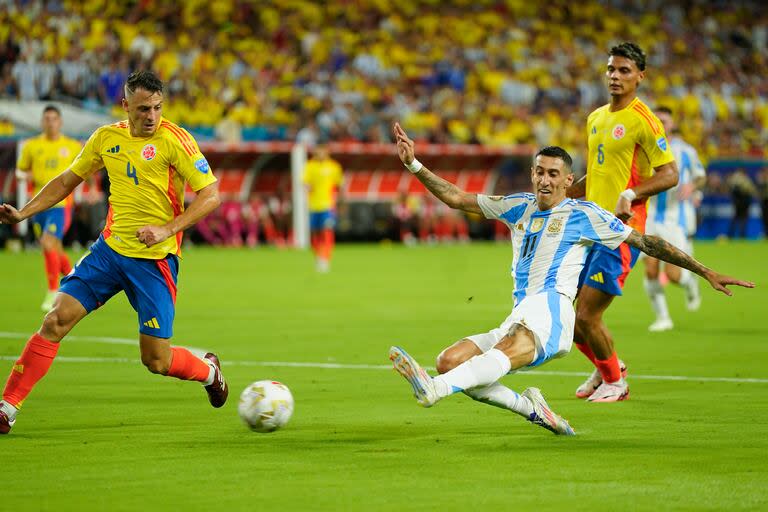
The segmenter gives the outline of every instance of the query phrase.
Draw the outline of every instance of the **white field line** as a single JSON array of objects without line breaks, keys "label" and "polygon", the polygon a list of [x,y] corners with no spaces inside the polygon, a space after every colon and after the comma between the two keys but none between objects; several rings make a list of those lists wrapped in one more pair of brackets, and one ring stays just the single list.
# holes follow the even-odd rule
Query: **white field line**
[{"label": "white field line", "polygon": [[[391,365],[350,364],[336,363],[272,361],[249,361],[225,360],[226,366],[279,367],[287,367],[321,369],[370,370],[391,370]],[[644,375],[632,373],[630,378],[639,380],[670,381],[715,382],[768,384],[768,378],[745,378],[667,375]],[[83,357],[57,356],[56,361],[75,363],[139,363],[138,354],[136,358]],[[137,340],[122,338],[87,336],[68,336],[65,342],[83,342],[128,345],[138,345]],[[584,372],[532,370],[520,373],[548,376],[583,377],[590,375]],[[0,331],[0,338],[24,340],[27,336],[26,334]],[[0,356],[2,361],[15,361],[19,356]],[[200,348],[187,347],[192,351],[201,355],[208,351]]]}]

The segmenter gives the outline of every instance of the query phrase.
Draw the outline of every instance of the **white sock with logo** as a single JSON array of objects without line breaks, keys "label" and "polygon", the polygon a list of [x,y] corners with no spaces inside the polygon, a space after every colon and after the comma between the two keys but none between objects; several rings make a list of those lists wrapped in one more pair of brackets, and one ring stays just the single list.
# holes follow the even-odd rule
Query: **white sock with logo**
[{"label": "white sock with logo", "polygon": [[480,402],[514,412],[528,419],[533,411],[533,406],[529,399],[520,395],[511,389],[496,381],[495,383],[488,385],[465,390],[464,393],[473,399]]},{"label": "white sock with logo", "polygon": [[658,279],[652,279],[644,278],[644,287],[649,298],[657,319],[669,319],[669,313],[665,295],[662,285]]},{"label": "white sock with logo", "polygon": [[0,411],[4,412],[8,416],[9,421],[14,421],[18,412],[18,409],[10,404],[4,401],[0,401]]},{"label": "white sock with logo", "polygon": [[511,363],[506,355],[501,351],[494,348],[483,354],[475,356],[446,373],[434,378],[436,392],[440,398],[480,386],[492,384],[508,373],[511,368]]}]

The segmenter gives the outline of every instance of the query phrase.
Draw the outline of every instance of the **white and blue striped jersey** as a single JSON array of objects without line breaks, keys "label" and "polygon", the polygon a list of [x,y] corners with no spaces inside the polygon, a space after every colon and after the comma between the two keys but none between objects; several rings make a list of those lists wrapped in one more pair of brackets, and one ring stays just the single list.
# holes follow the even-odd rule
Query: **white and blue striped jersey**
[{"label": "white and blue striped jersey", "polygon": [[679,180],[676,186],[650,198],[648,208],[648,222],[670,225],[678,225],[689,236],[694,234],[696,229],[696,213],[692,198],[688,198],[682,201],[678,200],[679,187],[692,182],[698,178],[705,176],[705,170],[695,149],[679,137],[670,137],[669,142],[677,164],[679,173]]},{"label": "white and blue striped jersey", "polygon": [[512,230],[513,259],[511,272],[515,281],[513,297],[515,305],[527,296],[549,291],[560,293],[572,301],[576,295],[579,277],[591,247],[596,242],[615,250],[630,234],[632,229],[612,214],[591,202],[566,199],[548,211],[539,210],[535,195],[530,193],[518,193],[507,196],[495,196],[477,195],[478,203],[486,218],[503,221]]}]

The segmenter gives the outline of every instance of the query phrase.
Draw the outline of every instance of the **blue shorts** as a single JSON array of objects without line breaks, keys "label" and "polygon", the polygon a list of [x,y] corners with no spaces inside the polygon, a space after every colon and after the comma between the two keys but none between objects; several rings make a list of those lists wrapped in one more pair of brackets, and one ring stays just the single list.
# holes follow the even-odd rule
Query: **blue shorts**
[{"label": "blue shorts", "polygon": [[89,251],[76,265],[71,273],[62,279],[60,291],[77,299],[89,313],[102,305],[121,290],[125,292],[131,305],[138,314],[139,332],[159,338],[171,338],[175,310],[176,286],[179,263],[177,256],[171,254],[160,260],[133,258],[118,254],[100,237],[91,247]]},{"label": "blue shorts", "polygon": [[595,244],[590,251],[579,279],[579,288],[586,285],[614,296],[621,296],[624,283],[630,271],[638,260],[640,250],[630,246],[626,243],[622,243],[618,248],[612,250],[602,244]]},{"label": "blue shorts", "polygon": [[62,240],[69,226],[69,212],[67,207],[54,207],[34,215],[32,219],[35,235],[39,238],[44,234],[48,234]]},{"label": "blue shorts", "polygon": [[324,210],[326,211],[310,212],[309,222],[311,231],[326,229],[333,229],[335,226],[335,213],[331,210]]}]

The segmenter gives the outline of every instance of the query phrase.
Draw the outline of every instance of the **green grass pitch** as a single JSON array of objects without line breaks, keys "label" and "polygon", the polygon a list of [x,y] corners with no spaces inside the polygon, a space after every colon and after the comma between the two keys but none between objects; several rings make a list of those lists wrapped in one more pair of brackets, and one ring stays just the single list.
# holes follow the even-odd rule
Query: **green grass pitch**
[{"label": "green grass pitch", "polygon": [[[768,329],[765,325],[768,299],[768,246],[764,243],[698,243],[696,256],[716,269],[758,282],[755,290],[734,289],[734,298],[717,294],[702,281],[703,305],[699,313],[687,314],[679,289],[667,289],[676,331],[649,335],[652,312],[642,288],[642,263],[630,277],[625,294],[610,309],[607,321],[630,372],[631,400],[616,404],[589,404],[575,399],[572,393],[590,369],[580,352],[547,364],[540,371],[506,377],[504,382],[518,392],[531,385],[540,387],[554,409],[569,419],[579,436],[560,439],[510,413],[454,395],[428,411],[417,406],[405,381],[388,368],[388,348],[400,344],[429,366],[441,348],[466,335],[487,331],[502,321],[511,308],[510,248],[506,244],[407,248],[391,245],[338,247],[331,274],[316,275],[308,251],[188,249],[181,267],[174,343],[216,350],[232,389],[224,409],[211,409],[200,385],[151,375],[139,363],[136,316],[122,295],[80,323],[58,353],[60,358],[28,399],[11,434],[0,438],[2,465],[0,509],[16,512],[31,510],[271,510],[536,510],[751,510],[768,508]],[[44,286],[41,255],[1,253],[2,291],[0,302],[0,379],[4,380],[28,335],[39,327]],[[251,433],[240,423],[236,410],[238,394],[251,380],[278,379],[289,385],[297,402],[293,419],[286,429],[270,434]],[[334,363],[344,367],[311,367],[319,363]]]}]

